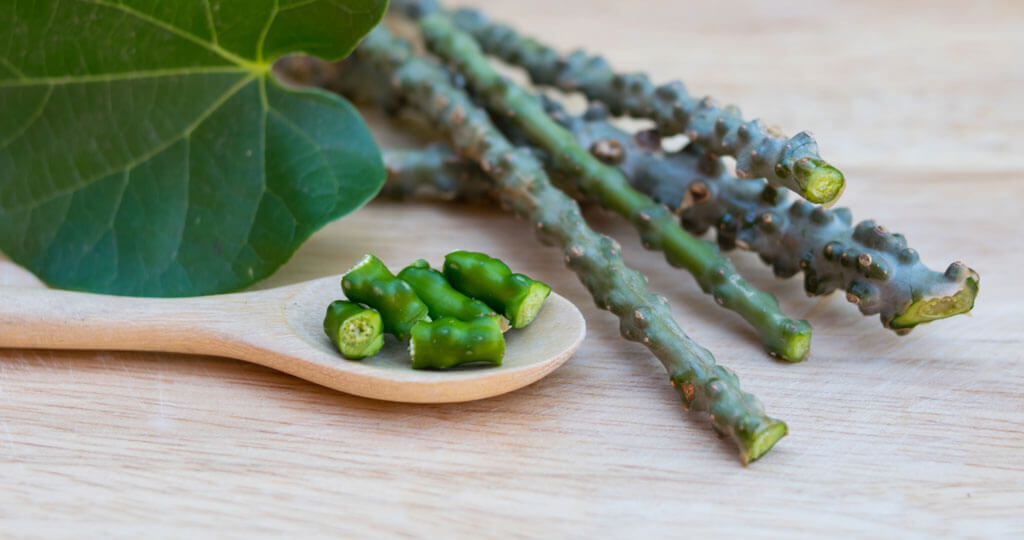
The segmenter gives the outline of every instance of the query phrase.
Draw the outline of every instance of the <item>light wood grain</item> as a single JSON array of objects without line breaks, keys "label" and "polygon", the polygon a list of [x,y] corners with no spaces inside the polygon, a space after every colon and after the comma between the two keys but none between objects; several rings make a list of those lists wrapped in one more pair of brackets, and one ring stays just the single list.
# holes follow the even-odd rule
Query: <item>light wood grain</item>
[{"label": "light wood grain", "polygon": [[[749,254],[734,256],[743,275],[777,295],[787,312],[808,317],[815,329],[811,360],[785,366],[767,359],[740,318],[712,306],[691,279],[641,248],[629,225],[597,211],[587,214],[596,227],[622,240],[625,256],[671,301],[682,327],[740,375],[743,386],[790,426],[790,434],[765,458],[744,469],[727,443],[717,440],[703,420],[683,412],[661,366],[640,346],[620,340],[614,316],[598,311],[554,249],[539,247],[523,223],[489,208],[375,202],[317,234],[265,288],[343,272],[345,263],[372,249],[385,260],[435,256],[453,248],[483,249],[549,284],[582,308],[589,336],[575,357],[547,378],[506,396],[460,405],[403,405],[348,396],[252,364],[210,357],[140,353],[0,351],[0,536],[265,536],[283,532],[360,536],[475,537],[802,537],[927,538],[1024,536],[1024,304],[1020,216],[1024,215],[1024,61],[1024,8],[1020,2],[648,2],[493,0],[486,10],[562,46],[606,51],[618,67],[651,71],[658,80],[681,76],[695,93],[711,93],[791,132],[809,127],[820,139],[823,155],[845,171],[850,183],[841,203],[905,235],[927,263],[937,268],[962,259],[981,273],[981,291],[973,316],[941,321],[900,339],[858,313],[840,297],[806,299],[798,279],[777,281]],[[22,280],[6,267],[0,280]]]}]

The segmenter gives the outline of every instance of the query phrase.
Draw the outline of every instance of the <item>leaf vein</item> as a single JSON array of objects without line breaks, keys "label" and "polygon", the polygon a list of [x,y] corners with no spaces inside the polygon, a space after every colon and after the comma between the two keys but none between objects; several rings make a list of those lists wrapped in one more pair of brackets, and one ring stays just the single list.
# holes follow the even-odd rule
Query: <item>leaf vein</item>
[{"label": "leaf vein", "polygon": [[213,17],[212,8],[210,4],[210,0],[203,0],[207,22],[209,29],[211,33],[211,38],[214,45],[218,45],[219,39],[216,30]]},{"label": "leaf vein", "polygon": [[181,75],[213,74],[236,73],[240,75],[244,74],[249,75],[252,71],[232,66],[222,66],[220,67],[194,68],[179,68],[92,75],[75,75],[56,77],[40,77],[19,79],[0,82],[0,88],[33,86],[42,85],[64,85],[81,83],[110,82]]},{"label": "leaf vein", "polygon": [[41,117],[43,112],[48,104],[55,88],[52,85],[47,87],[46,94],[38,107],[28,119],[25,124],[17,129],[12,134],[2,141],[0,141],[0,149],[6,148],[9,144],[18,138],[34,124]]},{"label": "leaf vein", "polygon": [[[165,273],[169,268],[172,262],[176,262],[184,268],[186,267],[178,260],[184,241],[185,230],[188,224],[188,215],[191,204],[186,204],[183,209],[183,214],[181,220],[182,225],[179,231],[178,238],[174,251],[173,257],[169,258],[167,263],[164,268],[160,270],[160,274]],[[191,139],[190,135],[186,135],[183,139],[185,146],[184,167],[185,171],[184,178],[184,191],[186,200],[190,200],[189,193],[191,185]],[[191,284],[191,278],[187,276],[187,271],[185,273]]]},{"label": "leaf vein", "polygon": [[[255,74],[245,78],[230,88],[212,104],[198,116],[196,120],[182,131],[180,136],[170,138],[162,144],[158,145],[152,150],[123,165],[127,169],[132,169],[150,159],[183,138],[187,137],[223,104],[245,86],[257,77]],[[59,197],[79,190],[95,182],[109,174],[109,172],[103,172],[63,189],[56,191],[48,197],[33,202],[28,208],[37,207]]]},{"label": "leaf vein", "polygon": [[11,62],[5,57],[0,57],[0,64],[6,66],[9,70],[13,72],[18,79],[23,79],[27,78],[25,74]]},{"label": "leaf vein", "polygon": [[302,7],[316,2],[320,0],[306,0],[301,2],[297,2],[281,8],[278,11],[282,12]]},{"label": "leaf vein", "polygon": [[[285,115],[278,111],[270,109],[278,119],[291,128],[298,134],[309,141],[311,145],[319,151],[316,153],[321,163],[323,163],[325,169],[334,181],[335,195],[339,193],[341,184],[340,180],[324,155],[324,151],[326,147],[322,145]],[[296,225],[300,222],[296,219]]]},{"label": "leaf vein", "polygon": [[[116,281],[118,273],[119,261],[119,256],[117,248],[117,232],[114,227],[116,222],[116,218],[120,211],[126,190],[130,180],[130,169],[125,169],[123,176],[123,180],[119,194],[108,222],[106,230],[110,232],[113,245],[113,254],[114,260],[112,265],[114,269],[113,274],[110,278],[110,281]],[[95,247],[103,238],[104,234],[99,234],[96,239],[87,251],[91,252]]]},{"label": "leaf vein", "polygon": [[262,30],[258,40],[256,49],[259,62],[263,62],[264,47],[266,38],[278,14],[280,9],[279,0],[274,0],[274,6]]},{"label": "leaf vein", "polygon": [[229,61],[242,66],[253,64],[248,60],[243,58],[223,48],[216,44],[203,39],[178,27],[122,4],[113,3],[106,0],[78,0],[119,10],[136,18],[172,33],[180,37],[203,47]]}]

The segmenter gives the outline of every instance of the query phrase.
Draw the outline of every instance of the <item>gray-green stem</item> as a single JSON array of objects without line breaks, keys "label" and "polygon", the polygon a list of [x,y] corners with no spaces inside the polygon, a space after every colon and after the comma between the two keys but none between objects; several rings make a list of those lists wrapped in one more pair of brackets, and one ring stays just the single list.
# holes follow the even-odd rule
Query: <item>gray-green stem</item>
[{"label": "gray-green stem", "polygon": [[632,222],[640,232],[645,247],[663,251],[670,265],[687,269],[693,275],[704,292],[711,294],[718,304],[739,314],[756,329],[768,353],[791,362],[805,360],[810,344],[810,325],[805,321],[790,318],[783,314],[774,296],[757,289],[741,278],[730,261],[721,255],[713,244],[694,237],[682,229],[668,209],[633,188],[620,170],[603,163],[577,142],[575,136],[552,119],[536,96],[501,76],[493,67],[471,36],[457,29],[443,12],[436,12],[421,19],[420,23],[428,48],[455,66],[470,88],[483,99],[492,112],[505,116],[526,134],[528,138],[546,152],[551,166],[563,173],[563,178],[574,180],[577,189]]},{"label": "gray-green stem", "polygon": [[[676,211],[686,229],[697,234],[715,227],[721,249],[741,248],[754,251],[783,279],[804,271],[804,285],[809,295],[822,295],[841,288],[864,315],[878,314],[884,326],[904,335],[919,324],[970,312],[978,291],[979,275],[961,263],[953,263],[942,273],[926,267],[901,234],[889,232],[869,220],[853,226],[850,210],[814,207],[763,184],[740,179],[728,173],[721,161],[692,143],[678,152],[663,152],[658,135],[649,131],[632,134],[612,124],[602,103],[591,104],[582,116],[568,115],[558,102],[544,98],[545,110],[597,157],[622,169],[634,187]],[[494,196],[486,178],[476,165],[456,155],[442,145],[416,151],[394,151],[384,154],[390,177],[381,195],[400,198],[427,197],[475,201]],[[316,83],[387,107],[398,114],[401,101],[381,90],[387,84],[358,62],[348,62],[341,71],[332,65],[316,66],[297,58],[288,63],[291,78]]]},{"label": "gray-green stem", "polygon": [[693,410],[707,411],[715,429],[735,442],[745,463],[761,456],[786,434],[786,424],[766,415],[756,398],[742,391],[734,374],[716,363],[711,353],[691,340],[678,326],[665,299],[649,293],[643,275],[626,266],[614,241],[593,231],[585,222],[576,202],[552,186],[541,164],[531,152],[513,146],[491,122],[486,112],[476,106],[467,94],[451,84],[449,75],[437,65],[413,54],[408,44],[398,40],[385,28],[377,27],[354,53],[381,73],[387,74],[393,90],[403,94],[409,105],[427,117],[460,155],[478,163],[494,183],[502,203],[529,220],[539,239],[545,244],[561,246],[567,264],[578,276],[599,307],[618,315],[622,335],[627,339],[643,343],[665,366],[686,407]]},{"label": "gray-green stem", "polygon": [[[804,272],[804,290],[815,297],[841,288],[864,315],[878,314],[884,326],[904,335],[917,325],[969,312],[978,292],[979,274],[959,262],[951,263],[943,273],[928,268],[901,234],[887,231],[870,219],[853,225],[851,212],[845,208],[827,209],[787,197],[785,193],[763,184],[759,186],[729,174],[722,162],[693,145],[669,154],[651,146],[650,134],[633,135],[607,121],[603,107],[591,107],[582,118],[567,114],[551,102],[548,111],[591,149],[618,148],[615,157],[598,153],[616,162],[635,187],[677,211],[685,228],[697,234],[714,227],[719,245],[724,249],[739,248],[756,252],[780,279]],[[484,175],[475,164],[461,159],[444,145],[434,145],[423,150],[385,153],[389,176],[382,194],[395,198],[427,197],[479,201],[494,197]]]},{"label": "gray-green stem", "polygon": [[[840,196],[845,186],[845,179],[841,172],[820,157],[817,143],[809,133],[803,131],[790,139],[758,120],[744,121],[738,107],[721,106],[710,97],[698,98],[690,95],[683,83],[676,81],[657,86],[643,73],[616,73],[604,58],[578,50],[566,56],[537,40],[523,36],[509,26],[489,21],[485,15],[476,10],[462,9],[453,12],[452,19],[457,26],[475,37],[486,52],[525,69],[535,84],[552,86],[568,92],[580,91],[591,100],[604,102],[615,115],[629,115],[653,120],[658,131],[665,136],[683,134],[715,154],[736,157],[738,174],[744,178],[766,178],[770,184],[791,189],[811,202],[830,203]],[[393,0],[392,9],[413,17],[442,12],[435,0]]]},{"label": "gray-green stem", "polygon": [[846,291],[848,299],[865,315],[878,314],[884,326],[902,334],[923,323],[969,312],[978,293],[979,275],[961,262],[951,263],[943,273],[932,270],[922,263],[916,250],[910,248],[902,234],[890,232],[870,219],[853,225],[851,212],[845,208],[828,209],[788,197],[787,191],[740,179],[729,173],[721,161],[693,144],[677,152],[664,153],[657,137],[648,133],[632,134],[612,124],[603,106],[592,106],[581,116],[568,115],[557,103],[549,100],[545,103],[550,115],[573,132],[581,143],[596,152],[602,148],[617,147],[616,165],[627,174],[633,186],[677,211],[685,228],[698,234],[715,227],[719,244],[724,250],[736,247],[756,252],[773,269],[776,276],[786,278],[803,271],[805,290],[811,295],[826,295],[839,288]]}]

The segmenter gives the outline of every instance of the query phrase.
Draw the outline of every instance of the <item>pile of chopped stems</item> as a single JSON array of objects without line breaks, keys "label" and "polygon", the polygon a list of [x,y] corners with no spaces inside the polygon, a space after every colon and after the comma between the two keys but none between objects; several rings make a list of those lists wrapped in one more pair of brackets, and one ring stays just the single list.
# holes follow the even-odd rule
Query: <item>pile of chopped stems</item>
[{"label": "pile of chopped stems", "polygon": [[[648,292],[645,277],[625,265],[618,244],[588,228],[572,198],[597,203],[629,220],[639,231],[646,248],[663,250],[669,263],[687,270],[717,303],[738,313],[755,329],[768,353],[789,361],[805,360],[810,342],[810,325],[783,315],[775,298],[749,285],[712,244],[689,235],[715,228],[719,247],[752,249],[782,278],[803,271],[809,296],[843,289],[864,315],[879,314],[884,325],[902,334],[919,324],[970,311],[979,287],[977,273],[958,262],[941,273],[925,267],[903,237],[866,220],[853,227],[850,211],[842,208],[831,210],[787,197],[788,188],[810,201],[831,202],[840,194],[846,179],[817,155],[817,145],[805,132],[787,140],[756,122],[741,122],[738,109],[688,97],[680,82],[655,88],[644,75],[616,75],[603,59],[577,52],[567,57],[471,10],[447,13],[431,0],[394,0],[391,9],[414,20],[430,52],[451,68],[447,70],[383,28],[376,29],[343,64],[318,64],[297,59],[285,67],[291,76],[377,105],[397,117],[418,116],[446,142],[420,150],[387,152],[385,159],[389,177],[383,196],[496,201],[530,222],[542,243],[561,247],[567,264],[579,277],[599,307],[618,315],[623,337],[643,343],[663,362],[687,409],[708,412],[714,429],[736,443],[743,463],[759,458],[787,433],[785,423],[766,416],[757,399],[740,390],[737,377],[681,331],[663,298]],[[484,54],[493,54],[525,69],[535,84],[581,92],[592,101],[583,116],[569,115],[557,102],[524,90],[496,72]],[[656,129],[633,134],[609,122],[610,112],[654,119]],[[662,150],[660,136],[685,133],[693,142],[676,152]],[[737,157],[737,174],[730,174],[720,161],[723,154]]]}]

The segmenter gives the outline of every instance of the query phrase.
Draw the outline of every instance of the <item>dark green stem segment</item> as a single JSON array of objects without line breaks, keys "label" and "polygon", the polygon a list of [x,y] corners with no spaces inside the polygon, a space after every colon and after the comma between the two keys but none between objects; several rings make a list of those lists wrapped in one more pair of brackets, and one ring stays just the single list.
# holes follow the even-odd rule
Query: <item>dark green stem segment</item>
[{"label": "dark green stem segment", "polygon": [[528,325],[537,315],[551,291],[550,286],[521,274],[513,274],[507,265],[500,260],[481,253],[459,250],[446,255],[443,267],[444,276],[453,287],[464,294],[481,300],[507,318],[513,328],[522,328]]},{"label": "dark green stem segment", "polygon": [[374,355],[379,351],[383,344],[382,327],[382,319],[378,312],[354,302],[340,300],[332,302],[328,307],[324,321],[324,331],[344,357],[351,359],[360,359]]},{"label": "dark green stem segment", "polygon": [[[535,84],[555,87],[568,92],[580,91],[589,99],[606,103],[614,115],[627,115],[654,120],[658,132],[665,136],[683,134],[717,155],[736,157],[738,175],[744,178],[765,178],[774,186],[789,188],[811,202],[830,203],[840,196],[845,186],[843,174],[821,158],[816,141],[805,131],[789,139],[757,120],[745,121],[736,106],[721,106],[709,97],[699,98],[691,96],[682,82],[674,81],[657,87],[643,73],[617,74],[605,59],[577,49],[566,57],[537,40],[522,36],[511,27],[491,22],[479,11],[464,9],[453,12],[452,18],[456,25],[476,38],[486,52],[525,69]],[[392,6],[408,15],[417,16],[441,12],[436,2],[420,0],[396,0]]]},{"label": "dark green stem segment", "polygon": [[447,317],[430,322],[420,321],[412,327],[409,349],[413,369],[447,369],[470,363],[485,362],[497,366],[501,365],[505,351],[505,341],[497,317],[482,317],[467,321]]},{"label": "dark green stem segment", "polygon": [[599,307],[613,312],[620,319],[620,331],[625,338],[642,343],[662,361],[687,408],[708,412],[713,426],[737,445],[744,463],[756,459],[769,450],[786,432],[786,424],[766,415],[757,399],[741,390],[735,375],[715,362],[711,353],[691,340],[674,321],[667,300],[649,293],[643,275],[626,266],[615,243],[587,226],[576,202],[552,186],[541,164],[529,151],[512,146],[490,120],[465,92],[453,86],[447,72],[429,60],[414,55],[409,45],[393,37],[387,29],[379,26],[367,36],[354,54],[374,67],[375,71],[387,74],[394,90],[404,95],[409,105],[428,119],[460,155],[478,163],[494,183],[502,204],[529,220],[539,239],[545,244],[561,246],[567,263],[591,294]]},{"label": "dark green stem segment", "polygon": [[548,154],[550,165],[564,174],[562,178],[576,180],[575,187],[607,208],[630,220],[640,232],[645,248],[662,250],[670,264],[687,270],[693,275],[704,292],[712,295],[717,303],[739,314],[757,330],[768,353],[791,362],[803,361],[809,352],[811,328],[806,321],[789,318],[783,314],[774,296],[757,289],[741,278],[730,261],[721,255],[713,244],[694,237],[682,229],[667,208],[631,187],[622,171],[599,161],[577,142],[575,136],[552,119],[536,96],[501,76],[491,65],[472,37],[454,27],[446,15],[437,12],[421,19],[420,25],[429,48],[455,66],[468,84],[495,113],[504,115]]},{"label": "dark green stem segment", "polygon": [[384,331],[393,335],[400,340],[408,339],[412,327],[417,321],[430,320],[426,304],[418,297],[409,284],[395,277],[379,259],[371,254],[366,254],[363,259],[342,277],[342,289],[349,300],[365,304],[380,312]]},{"label": "dark green stem segment", "polygon": [[400,271],[397,277],[409,284],[420,299],[427,305],[430,317],[435,320],[445,317],[450,317],[465,321],[472,320],[481,317],[497,317],[504,332],[508,327],[508,321],[496,313],[496,311],[479,299],[470,297],[457,290],[442,273],[431,268],[427,261],[420,259]]}]

